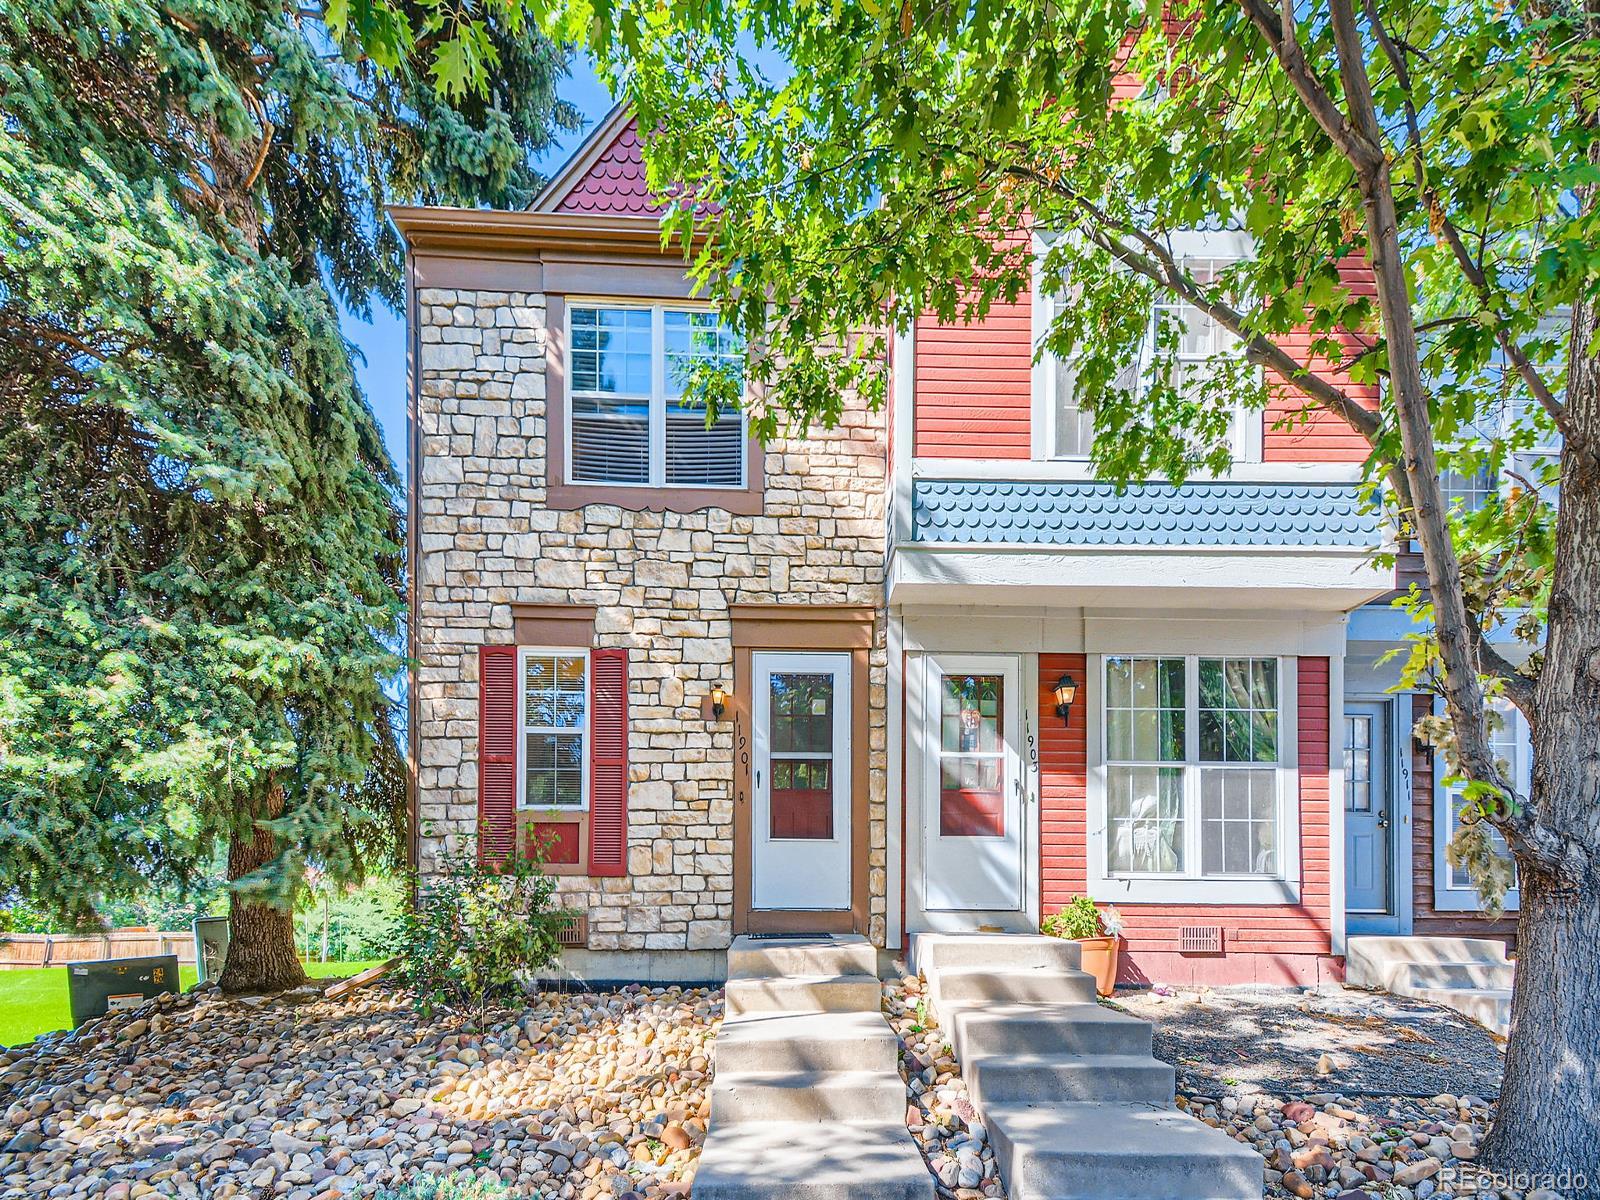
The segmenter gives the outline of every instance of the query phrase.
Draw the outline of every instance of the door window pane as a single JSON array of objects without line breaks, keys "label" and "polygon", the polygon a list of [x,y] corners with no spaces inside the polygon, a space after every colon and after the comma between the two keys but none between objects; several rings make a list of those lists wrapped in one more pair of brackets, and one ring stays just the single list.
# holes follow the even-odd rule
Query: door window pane
[{"label": "door window pane", "polygon": [[1005,837],[1004,778],[1004,681],[1001,675],[973,675],[944,675],[940,687],[940,807],[939,824],[941,836]]},{"label": "door window pane", "polygon": [[786,673],[771,674],[769,686],[769,718],[771,790],[769,809],[769,837],[776,839],[829,840],[834,836],[834,676],[829,673]]},{"label": "door window pane", "polygon": [[1358,714],[1345,717],[1345,750],[1346,810],[1353,812],[1370,812],[1372,807],[1372,733],[1373,719],[1370,714]]}]

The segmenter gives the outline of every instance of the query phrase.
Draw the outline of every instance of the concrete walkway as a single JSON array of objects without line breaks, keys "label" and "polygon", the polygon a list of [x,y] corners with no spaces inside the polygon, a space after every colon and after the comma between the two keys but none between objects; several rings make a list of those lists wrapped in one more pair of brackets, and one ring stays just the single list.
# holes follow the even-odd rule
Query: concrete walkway
[{"label": "concrete walkway", "polygon": [[1263,1189],[1263,1159],[1251,1148],[1173,1108],[1173,1068],[1151,1057],[1152,1033],[1149,1023],[1098,1005],[1091,976],[1079,970],[1079,948],[1073,943],[1038,935],[922,934],[915,938],[912,966],[924,975],[935,1014],[948,1033],[972,1098],[989,1132],[1010,1200],[1259,1200]]},{"label": "concrete walkway", "polygon": [[933,1180],[904,1123],[908,1097],[897,1064],[897,1038],[883,1017],[875,949],[864,937],[839,935],[765,939],[738,937],[730,948],[725,1018],[713,1047],[715,1070],[711,1094],[711,1124],[691,1193],[696,1200],[936,1200]]}]

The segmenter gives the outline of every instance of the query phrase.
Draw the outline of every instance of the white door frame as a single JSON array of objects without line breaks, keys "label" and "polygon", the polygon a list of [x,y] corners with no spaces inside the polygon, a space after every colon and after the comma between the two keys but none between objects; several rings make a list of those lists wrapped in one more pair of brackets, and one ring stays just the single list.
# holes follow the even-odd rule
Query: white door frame
[{"label": "white door frame", "polygon": [[[1337,737],[1341,764],[1344,739],[1343,719],[1354,705],[1380,706],[1385,712],[1384,750],[1388,767],[1390,796],[1389,863],[1392,912],[1385,913],[1345,912],[1347,934],[1410,934],[1413,920],[1412,871],[1413,808],[1415,801],[1412,767],[1406,752],[1410,737],[1409,713],[1402,706],[1409,707],[1410,695],[1372,694],[1345,694]],[[1344,838],[1345,780],[1340,770],[1340,794],[1335,798],[1340,816],[1340,839]]]},{"label": "white door frame", "polygon": [[[906,672],[905,766],[906,770],[906,919],[908,931],[957,931],[994,928],[1010,932],[1034,932],[1038,919],[1038,851],[1037,754],[1028,747],[1037,747],[1037,657],[1031,654],[925,652],[908,657]],[[926,882],[928,839],[936,810],[933,790],[937,782],[930,769],[931,751],[937,745],[938,681],[943,671],[999,672],[1014,683],[1016,695],[1011,704],[1012,719],[1007,722],[1008,766],[1014,807],[1019,879],[1017,905],[1002,909],[929,909]]]},{"label": "white door frame", "polygon": [[[752,655],[752,731],[751,910],[849,911],[852,906],[852,856],[853,700],[852,655],[847,652],[755,651]],[[775,673],[830,674],[833,679],[832,743],[832,837],[828,839],[771,838],[770,832],[771,771],[770,764],[770,678]]]}]

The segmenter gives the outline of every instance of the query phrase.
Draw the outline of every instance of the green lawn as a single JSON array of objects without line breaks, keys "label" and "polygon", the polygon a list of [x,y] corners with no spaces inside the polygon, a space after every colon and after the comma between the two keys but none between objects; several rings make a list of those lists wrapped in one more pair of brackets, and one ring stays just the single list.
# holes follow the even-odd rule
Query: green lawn
[{"label": "green lawn", "polygon": [[[31,1040],[40,1033],[70,1027],[66,967],[35,969],[0,969],[0,1046],[17,1045]],[[308,975],[315,977],[336,977],[350,975],[374,965],[376,961],[361,962],[310,962],[305,965]],[[194,966],[183,966],[180,971],[182,987],[186,989],[196,982],[197,976]]]}]

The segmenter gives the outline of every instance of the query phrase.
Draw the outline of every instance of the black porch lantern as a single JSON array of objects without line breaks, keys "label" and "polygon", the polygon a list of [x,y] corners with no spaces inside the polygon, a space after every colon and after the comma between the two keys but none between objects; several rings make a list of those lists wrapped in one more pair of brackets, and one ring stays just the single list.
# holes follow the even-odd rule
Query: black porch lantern
[{"label": "black porch lantern", "polygon": [[1061,719],[1065,727],[1069,722],[1071,707],[1075,700],[1078,687],[1077,683],[1071,674],[1062,674],[1054,688],[1054,695],[1056,702],[1055,712]]}]

